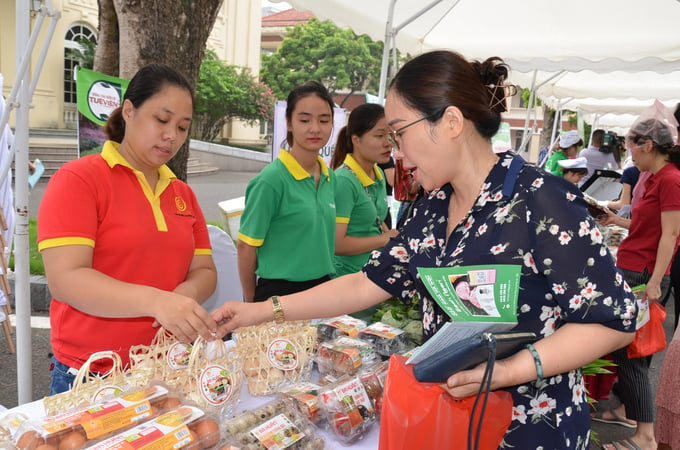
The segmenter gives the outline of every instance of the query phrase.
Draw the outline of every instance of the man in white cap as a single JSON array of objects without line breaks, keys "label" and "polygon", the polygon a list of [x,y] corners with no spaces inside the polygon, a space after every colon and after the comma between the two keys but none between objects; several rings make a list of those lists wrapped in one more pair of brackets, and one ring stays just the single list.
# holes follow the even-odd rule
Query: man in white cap
[{"label": "man in white cap", "polygon": [[576,157],[580,147],[584,143],[576,130],[572,130],[561,134],[559,141],[559,149],[552,154],[548,160],[545,167],[547,171],[557,176],[562,176],[563,174],[562,169],[558,163],[561,160]]},{"label": "man in white cap", "polygon": [[562,171],[562,175],[564,179],[578,185],[583,177],[588,173],[587,165],[588,161],[585,157],[578,157],[576,158],[572,158],[559,160],[558,163]]}]

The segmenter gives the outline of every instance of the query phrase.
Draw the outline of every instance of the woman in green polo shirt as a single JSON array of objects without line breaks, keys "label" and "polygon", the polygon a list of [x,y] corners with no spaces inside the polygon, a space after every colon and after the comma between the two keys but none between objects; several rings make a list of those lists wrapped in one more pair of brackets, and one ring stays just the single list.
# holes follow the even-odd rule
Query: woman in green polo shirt
[{"label": "woman in green polo shirt", "polygon": [[[387,126],[383,106],[375,104],[364,104],[354,109],[349,117],[347,126],[341,129],[331,163],[337,177],[335,198],[336,210],[336,237],[335,261],[336,277],[360,271],[368,259],[372,251],[383,247],[399,231],[389,229],[384,222],[388,209],[385,186],[386,182],[384,174],[377,164],[389,161],[391,154],[391,145],[387,137]],[[369,321],[377,306],[352,314],[356,317]]]},{"label": "woman in green polo shirt", "polygon": [[324,86],[317,82],[309,81],[295,88],[288,96],[286,109],[287,139],[290,150],[281,149],[278,158],[262,170],[246,187],[245,204],[238,235],[238,267],[245,301],[261,301],[273,296],[301,291],[330,279],[334,272],[333,259],[335,247],[335,177],[319,155],[319,151],[330,139],[333,123],[333,100]]}]

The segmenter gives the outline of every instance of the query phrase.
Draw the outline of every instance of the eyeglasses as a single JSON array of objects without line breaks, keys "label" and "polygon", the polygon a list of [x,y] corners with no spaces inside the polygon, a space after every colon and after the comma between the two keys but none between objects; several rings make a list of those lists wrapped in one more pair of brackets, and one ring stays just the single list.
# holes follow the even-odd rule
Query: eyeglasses
[{"label": "eyeglasses", "polygon": [[404,130],[424,120],[432,119],[436,117],[440,117],[448,107],[448,105],[438,110],[434,113],[429,115],[424,116],[418,119],[403,126],[396,130],[389,130],[387,134],[388,141],[393,148],[400,150],[399,140]]},{"label": "eyeglasses", "polygon": [[387,134],[388,140],[393,148],[400,149],[399,140],[403,131],[409,127],[429,118],[431,116],[424,116],[420,118],[403,126],[396,130],[390,130]]}]

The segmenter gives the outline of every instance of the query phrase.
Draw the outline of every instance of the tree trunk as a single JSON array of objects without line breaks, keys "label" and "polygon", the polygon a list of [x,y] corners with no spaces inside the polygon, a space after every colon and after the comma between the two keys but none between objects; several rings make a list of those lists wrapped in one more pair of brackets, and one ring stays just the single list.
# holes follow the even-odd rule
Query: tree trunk
[{"label": "tree trunk", "polygon": [[543,131],[541,134],[540,143],[540,147],[549,146],[552,134],[553,129],[553,125],[555,120],[556,115],[554,110],[547,108],[544,104],[543,113]]},{"label": "tree trunk", "polygon": [[98,41],[94,61],[94,70],[111,76],[118,76],[119,72],[119,37],[118,22],[113,3],[113,0],[98,0],[99,14],[99,30]]},{"label": "tree trunk", "polygon": [[[117,29],[119,56],[119,67],[118,76],[129,80],[139,68],[150,63],[162,63],[170,65],[185,75],[192,87],[196,86],[200,67],[205,51],[205,44],[214,25],[222,0],[98,0],[100,7],[100,37],[102,32],[102,17],[107,24],[117,23]],[[188,141],[168,164],[179,179],[186,181],[189,150]],[[113,40],[114,33],[106,33],[107,39]],[[101,11],[105,6],[108,11]]]}]

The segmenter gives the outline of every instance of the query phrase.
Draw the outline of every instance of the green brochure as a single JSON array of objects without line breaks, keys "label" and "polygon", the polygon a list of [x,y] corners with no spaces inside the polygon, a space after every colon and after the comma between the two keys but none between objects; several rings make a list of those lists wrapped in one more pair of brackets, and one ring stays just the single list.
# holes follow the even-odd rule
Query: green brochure
[{"label": "green brochure", "polygon": [[510,330],[517,325],[517,309],[521,271],[521,265],[477,265],[468,266],[429,268],[418,268],[419,275],[432,297],[451,318],[451,322],[447,323],[424,345],[416,350],[408,362],[415,363],[445,348],[453,343],[482,332],[500,332]]}]

